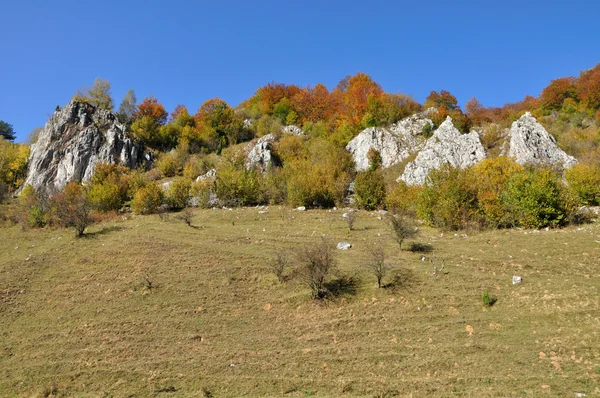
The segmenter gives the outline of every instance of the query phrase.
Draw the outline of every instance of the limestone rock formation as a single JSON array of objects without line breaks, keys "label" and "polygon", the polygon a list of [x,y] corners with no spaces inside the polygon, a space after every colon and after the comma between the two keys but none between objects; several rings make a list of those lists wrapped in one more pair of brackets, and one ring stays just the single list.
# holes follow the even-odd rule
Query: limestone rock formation
[{"label": "limestone rock formation", "polygon": [[571,167],[577,162],[575,158],[567,154],[557,146],[556,141],[531,114],[528,112],[512,124],[509,135],[509,145],[508,156],[513,157],[517,163],[524,165],[526,164],[537,165],[560,165],[565,168]]},{"label": "limestone rock formation", "polygon": [[78,182],[88,180],[92,175],[98,162],[117,163],[132,168],[136,167],[143,159],[140,149],[131,139],[125,136],[125,128],[110,111],[94,107],[86,103],[73,100],[63,108],[55,112],[39,134],[38,141],[32,145],[29,158],[28,175],[24,185],[30,184],[36,189],[49,194],[59,191],[69,182],[73,181]]},{"label": "limestone rock formation", "polygon": [[426,117],[427,112],[414,115],[404,119],[392,125],[388,128],[368,128],[364,130],[347,144],[346,149],[352,154],[356,167],[356,171],[364,171],[368,169],[369,165],[369,161],[367,157],[368,152],[372,147],[380,153],[382,160],[382,167],[387,168],[399,163],[421,148],[425,140],[421,133],[426,124],[433,125],[432,121]]},{"label": "limestone rock formation", "polygon": [[397,179],[403,181],[410,185],[420,185],[424,184],[429,172],[434,169],[438,169],[445,164],[449,164],[454,167],[465,168],[477,163],[486,158],[486,152],[480,140],[477,132],[473,131],[467,134],[461,134],[454,126],[450,117],[448,117],[427,141],[413,162],[408,163],[403,174]]},{"label": "limestone rock formation", "polygon": [[283,128],[283,133],[290,134],[297,136],[301,136],[305,135],[304,131],[300,128],[298,126],[292,125],[288,125]]},{"label": "limestone rock formation", "polygon": [[267,134],[258,139],[255,144],[248,147],[249,151],[247,157],[246,167],[249,169],[256,167],[260,168],[261,172],[265,172],[271,162],[272,158],[271,149],[273,144],[276,140],[275,134]]},{"label": "limestone rock formation", "polygon": [[[260,138],[253,144],[248,145],[246,149],[247,153],[247,159],[246,166],[248,169],[258,167],[263,173],[266,172],[272,160],[272,155],[271,150],[273,143],[277,141],[279,137],[278,135],[272,133],[263,136]],[[290,125],[283,128],[281,132],[284,134],[290,134],[296,136],[304,136],[305,134],[298,126]]]}]

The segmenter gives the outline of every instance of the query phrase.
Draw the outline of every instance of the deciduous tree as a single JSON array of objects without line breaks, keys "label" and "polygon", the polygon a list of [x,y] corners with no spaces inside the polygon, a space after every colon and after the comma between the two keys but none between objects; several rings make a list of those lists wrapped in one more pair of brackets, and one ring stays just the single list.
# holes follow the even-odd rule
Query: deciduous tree
[{"label": "deciduous tree", "polygon": [[143,100],[138,106],[133,115],[133,119],[140,119],[146,116],[150,118],[159,125],[164,125],[167,121],[168,113],[165,109],[163,105],[159,103],[157,99],[150,95]]},{"label": "deciduous tree", "polygon": [[137,108],[137,99],[133,89],[130,89],[125,95],[119,107],[117,115],[120,121],[124,123],[130,123]]},{"label": "deciduous tree", "polygon": [[111,111],[113,110],[113,102],[110,90],[111,86],[109,81],[100,78],[96,78],[92,86],[80,89],[75,95],[74,99],[79,101],[86,102],[94,106]]}]

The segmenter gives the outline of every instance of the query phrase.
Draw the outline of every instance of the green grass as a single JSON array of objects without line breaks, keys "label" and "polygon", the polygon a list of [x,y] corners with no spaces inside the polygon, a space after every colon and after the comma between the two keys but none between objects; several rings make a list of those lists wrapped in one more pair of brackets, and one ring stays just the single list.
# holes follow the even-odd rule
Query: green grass
[{"label": "green grass", "polygon": [[[430,261],[420,261],[421,252],[399,251],[386,223],[373,212],[360,212],[354,230],[349,233],[341,210],[299,212],[272,206],[262,215],[259,208],[196,211],[192,229],[173,217],[166,222],[153,215],[119,219],[92,226],[84,238],[75,239],[71,230],[50,229],[23,231],[18,227],[0,227],[0,396],[163,397],[231,397],[246,396],[291,397],[386,396],[573,396],[573,391],[593,396],[600,394],[600,224],[534,233],[520,230],[459,234],[423,229],[413,242],[433,250],[437,259],[446,259],[443,271],[434,277]],[[297,277],[281,284],[267,265],[278,248],[294,249],[318,241],[323,233],[335,244],[346,239],[355,246],[347,251],[336,251],[340,272],[333,277],[341,294],[324,302],[311,302],[309,289]],[[388,261],[398,267],[383,280],[389,287],[377,290],[376,281],[362,265],[369,260],[369,246],[379,239],[386,249]],[[486,289],[498,300],[493,307],[483,307],[481,293]],[[512,275],[524,277],[521,285],[511,285]]]}]

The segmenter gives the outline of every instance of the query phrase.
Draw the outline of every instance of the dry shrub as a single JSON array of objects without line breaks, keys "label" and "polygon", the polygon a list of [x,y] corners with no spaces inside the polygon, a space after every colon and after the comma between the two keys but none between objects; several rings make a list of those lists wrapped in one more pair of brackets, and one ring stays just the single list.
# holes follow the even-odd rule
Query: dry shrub
[{"label": "dry shrub", "polygon": [[370,252],[370,256],[369,260],[365,265],[366,269],[377,279],[378,288],[382,288],[382,281],[385,276],[391,268],[385,261],[385,251],[383,247],[379,244],[375,244],[371,246]]},{"label": "dry shrub", "polygon": [[320,242],[307,245],[300,249],[298,254],[300,267],[298,271],[311,291],[311,297],[314,299],[322,299],[326,297],[328,291],[325,287],[325,283],[327,279],[332,273],[336,266],[332,244],[323,238]]},{"label": "dry shrub", "polygon": [[56,195],[52,201],[52,206],[56,219],[61,226],[66,227],[73,227],[76,232],[76,237],[82,236],[86,228],[94,221],[90,214],[92,207],[87,194],[82,186],[77,183],[71,182],[66,185],[63,191]]}]

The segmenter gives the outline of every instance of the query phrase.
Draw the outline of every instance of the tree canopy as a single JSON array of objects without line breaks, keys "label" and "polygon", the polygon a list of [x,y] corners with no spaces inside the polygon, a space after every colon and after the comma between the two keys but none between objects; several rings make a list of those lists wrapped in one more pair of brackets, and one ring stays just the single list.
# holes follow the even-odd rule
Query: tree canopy
[{"label": "tree canopy", "polygon": [[0,136],[5,139],[11,141],[13,141],[16,137],[14,130],[12,125],[2,120],[0,120]]}]

